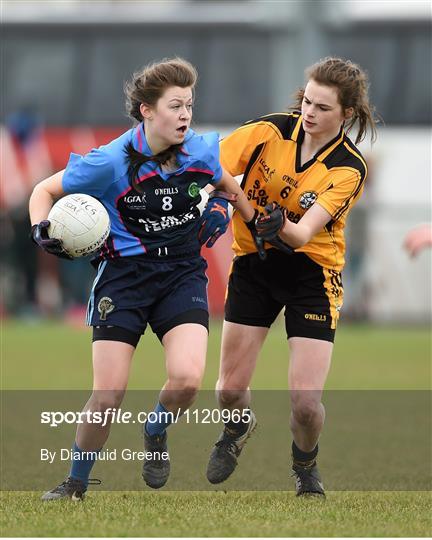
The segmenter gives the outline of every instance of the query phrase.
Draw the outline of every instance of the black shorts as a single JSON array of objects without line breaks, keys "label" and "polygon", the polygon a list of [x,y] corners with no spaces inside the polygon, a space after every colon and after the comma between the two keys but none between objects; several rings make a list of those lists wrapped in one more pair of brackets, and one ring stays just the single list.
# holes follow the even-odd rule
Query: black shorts
[{"label": "black shorts", "polygon": [[343,289],[340,273],[323,268],[303,253],[285,254],[275,249],[269,249],[266,261],[261,261],[256,253],[238,257],[234,261],[229,279],[227,297],[225,307],[225,320],[240,324],[263,327],[270,327],[284,306],[287,337],[304,337],[324,340],[333,342],[339,313],[343,300]]},{"label": "black shorts", "polygon": [[93,340],[109,340],[122,341],[136,346],[148,323],[161,341],[164,334],[174,327],[184,323],[198,323],[208,328],[207,278],[205,273],[207,264],[200,254],[183,259],[150,258],[145,256],[140,256],[109,260],[100,262],[88,304],[86,324],[94,327]]}]

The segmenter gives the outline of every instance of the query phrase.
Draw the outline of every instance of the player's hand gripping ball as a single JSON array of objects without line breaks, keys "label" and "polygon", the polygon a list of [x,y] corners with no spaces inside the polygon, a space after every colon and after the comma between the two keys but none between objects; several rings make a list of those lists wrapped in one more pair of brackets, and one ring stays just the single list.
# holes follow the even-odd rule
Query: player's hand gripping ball
[{"label": "player's hand gripping ball", "polygon": [[48,232],[50,225],[50,220],[44,220],[37,224],[33,225],[31,229],[30,237],[33,241],[35,243],[45,251],[50,254],[54,255],[60,258],[71,260],[74,258],[67,254],[63,247],[61,240],[54,238],[50,238]]},{"label": "player's hand gripping ball", "polygon": [[202,215],[202,223],[198,235],[199,241],[201,245],[205,244],[207,248],[211,248],[220,236],[226,232],[230,221],[228,206],[229,202],[234,202],[238,199],[236,195],[217,190],[215,190],[209,194],[209,199]]},{"label": "player's hand gripping ball", "polygon": [[110,233],[110,222],[108,214],[105,208],[96,198],[83,194],[72,194],[62,198],[55,203],[50,212],[47,219],[32,227],[31,238],[44,250],[59,257],[71,259],[81,257],[92,254],[100,249]]}]

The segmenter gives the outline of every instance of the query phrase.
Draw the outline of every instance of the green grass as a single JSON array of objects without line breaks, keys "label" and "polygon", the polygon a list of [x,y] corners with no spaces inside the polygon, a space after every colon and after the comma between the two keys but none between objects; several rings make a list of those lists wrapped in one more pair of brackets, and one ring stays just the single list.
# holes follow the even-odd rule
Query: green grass
[{"label": "green grass", "polygon": [[139,493],[135,492],[91,493],[83,504],[68,501],[41,504],[36,494],[12,493],[3,494],[2,503],[9,511],[3,513],[2,532],[4,536],[44,536],[187,537],[227,536],[232,537],[320,537],[380,537],[384,536],[399,537],[429,536],[432,532],[430,513],[430,497],[424,493],[389,492],[359,493],[355,492],[329,493],[326,501],[311,499],[297,499],[290,493],[261,492],[211,493]]},{"label": "green grass", "polygon": [[[428,328],[376,327],[364,325],[339,325],[327,389],[429,389],[431,380],[431,338]],[[91,387],[91,335],[89,329],[74,329],[59,323],[24,324],[12,321],[3,323],[1,356],[2,370],[1,384],[3,389],[85,389]],[[271,329],[261,355],[252,383],[252,388],[273,390],[287,388],[288,347],[283,325],[279,322]],[[165,380],[163,352],[158,339],[148,330],[136,351],[129,385],[129,389],[159,389]],[[213,320],[211,327],[206,372],[202,389],[213,389],[218,371],[221,323]]]},{"label": "green grass", "polygon": [[[293,537],[297,536],[358,537],[387,537],[428,536],[432,534],[430,493],[413,491],[373,492],[329,492],[326,500],[297,500],[292,491],[265,492],[261,491],[139,492],[105,492],[94,490],[88,495],[84,504],[62,501],[58,503],[40,503],[40,492],[3,492],[1,499],[2,510],[1,527],[2,536],[37,536],[41,537],[90,536],[123,537],[156,536],[181,537],[230,536]],[[332,367],[327,385],[328,389],[355,389],[412,390],[429,389],[431,380],[431,339],[428,329],[341,325],[338,330]],[[85,389],[91,387],[90,334],[88,330],[75,329],[53,322],[29,324],[7,320],[2,326],[1,383],[3,389]],[[252,386],[256,389],[285,389],[288,360],[287,344],[282,324],[278,323],[271,331],[261,355]],[[136,354],[129,389],[158,389],[165,379],[162,349],[150,330],[142,340]],[[220,323],[212,322],[204,389],[213,389],[217,376],[220,334]],[[289,490],[293,487],[285,478],[281,480]]]}]

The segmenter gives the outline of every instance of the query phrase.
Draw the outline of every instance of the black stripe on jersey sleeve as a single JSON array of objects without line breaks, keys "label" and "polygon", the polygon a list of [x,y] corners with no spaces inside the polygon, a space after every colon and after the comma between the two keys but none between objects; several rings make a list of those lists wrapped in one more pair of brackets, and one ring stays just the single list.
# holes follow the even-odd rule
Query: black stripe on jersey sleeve
[{"label": "black stripe on jersey sleeve", "polygon": [[[339,219],[342,215],[349,207],[351,203],[358,194],[362,187],[367,174],[367,171],[363,157],[357,148],[346,135],[343,140],[332,153],[324,159],[323,162],[327,169],[330,170],[335,167],[340,168],[346,167],[358,171],[358,182],[352,194],[346,199],[344,203],[333,217],[333,222]],[[345,144],[350,148],[346,148]]]},{"label": "black stripe on jersey sleeve", "polygon": [[300,115],[296,114],[287,113],[283,114],[279,113],[269,114],[247,122],[243,125],[250,125],[256,123],[263,122],[274,125],[281,134],[284,140],[288,140],[292,138],[291,137]]},{"label": "black stripe on jersey sleeve", "polygon": [[351,203],[355,198],[357,196],[363,185],[365,177],[359,175],[359,181],[356,188],[352,194],[347,198],[345,202],[340,208],[334,216],[333,219],[335,221],[339,219],[345,211],[349,208]]},{"label": "black stripe on jersey sleeve", "polygon": [[[324,164],[328,170],[334,167],[349,167],[358,170],[362,181],[363,181],[366,176],[367,171],[364,163],[364,159],[360,152],[348,137],[345,136],[343,140],[334,151],[329,154],[323,161]],[[353,152],[350,152],[343,144],[347,144]],[[360,158],[353,153],[354,152],[360,156]]]},{"label": "black stripe on jersey sleeve", "polygon": [[244,190],[246,183],[247,178],[251,168],[257,159],[264,145],[264,143],[260,143],[255,149],[250,158],[244,173],[243,178],[240,185],[243,190]]},{"label": "black stripe on jersey sleeve", "polygon": [[326,228],[327,232],[331,233],[333,229],[334,223],[335,225],[335,221],[336,220],[332,219],[325,225],[325,230]]}]

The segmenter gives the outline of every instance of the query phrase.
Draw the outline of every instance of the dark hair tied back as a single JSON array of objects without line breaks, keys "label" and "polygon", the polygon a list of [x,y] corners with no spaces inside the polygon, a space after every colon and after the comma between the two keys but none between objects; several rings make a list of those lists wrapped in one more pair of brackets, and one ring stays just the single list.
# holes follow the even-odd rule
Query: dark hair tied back
[{"label": "dark hair tied back", "polygon": [[[367,73],[358,65],[348,60],[335,57],[327,57],[306,69],[306,80],[313,80],[319,84],[335,87],[338,93],[339,102],[344,111],[349,108],[353,108],[352,118],[346,122],[346,128],[347,134],[356,124],[358,129],[355,141],[356,144],[363,140],[369,131],[373,143],[377,136],[376,125],[380,119],[369,101],[369,83]],[[295,103],[289,108],[300,112],[305,89],[300,88],[295,95]]]},{"label": "dark hair tied back", "polygon": [[142,165],[149,161],[153,161],[159,166],[164,164],[174,159],[182,145],[182,144],[173,145],[158,154],[149,156],[143,154],[134,148],[132,142],[130,142],[126,145],[125,150],[129,164],[128,165],[128,175],[130,180],[131,186],[135,188],[137,191],[142,192],[139,182],[138,174]]},{"label": "dark hair tied back", "polygon": [[[197,71],[191,63],[181,58],[173,58],[160,61],[149,65],[133,75],[132,80],[125,84],[126,108],[128,115],[138,123],[143,121],[140,109],[142,103],[150,106],[156,106],[157,102],[168,88],[173,87],[185,88],[189,87],[194,88],[197,80]],[[131,142],[126,145],[125,150],[129,164],[128,171],[131,186],[138,191],[142,191],[139,185],[138,178],[139,168],[148,161],[153,161],[159,166],[175,160],[182,145],[178,143],[155,155],[147,156],[136,150]]]}]

